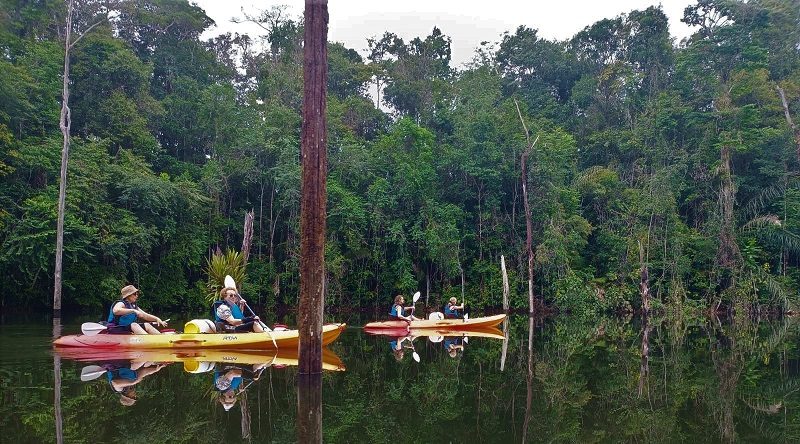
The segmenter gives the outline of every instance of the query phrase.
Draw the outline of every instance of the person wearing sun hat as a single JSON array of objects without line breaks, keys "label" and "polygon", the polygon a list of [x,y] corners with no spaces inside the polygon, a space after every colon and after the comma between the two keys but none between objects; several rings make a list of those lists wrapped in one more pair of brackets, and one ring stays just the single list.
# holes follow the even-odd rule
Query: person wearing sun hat
[{"label": "person wearing sun hat", "polygon": [[[113,334],[161,334],[161,332],[148,322],[153,322],[160,326],[165,326],[168,324],[156,316],[150,314],[139,308],[136,303],[139,297],[140,291],[133,285],[127,285],[121,289],[120,294],[121,298],[113,304],[110,310],[107,322],[109,323],[108,333]],[[136,321],[144,321],[143,326]]]}]

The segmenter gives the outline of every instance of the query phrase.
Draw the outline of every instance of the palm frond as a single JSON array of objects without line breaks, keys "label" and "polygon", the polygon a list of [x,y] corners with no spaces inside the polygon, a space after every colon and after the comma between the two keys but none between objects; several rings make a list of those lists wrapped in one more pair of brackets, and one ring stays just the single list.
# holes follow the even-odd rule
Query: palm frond
[{"label": "palm frond", "polygon": [[219,291],[224,287],[224,280],[226,275],[232,276],[240,288],[246,277],[245,264],[243,255],[237,251],[229,248],[224,254],[216,253],[207,260],[207,264],[205,270],[208,276],[207,287],[209,292],[205,298],[209,301],[217,300]]}]

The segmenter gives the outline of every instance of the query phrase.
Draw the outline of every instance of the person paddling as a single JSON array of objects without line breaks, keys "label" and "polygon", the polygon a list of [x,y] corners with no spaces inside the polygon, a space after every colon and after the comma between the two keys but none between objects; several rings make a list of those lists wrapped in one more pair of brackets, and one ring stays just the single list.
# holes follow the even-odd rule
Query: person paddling
[{"label": "person paddling", "polygon": [[397,295],[394,300],[394,303],[390,311],[390,319],[399,319],[404,320],[410,322],[414,320],[420,320],[420,318],[415,317],[413,313],[407,316],[405,315],[405,311],[409,310],[413,310],[413,307],[404,307],[404,297],[401,295]]},{"label": "person paddling", "polygon": [[[139,308],[136,303],[139,297],[140,292],[134,285],[127,285],[121,289],[121,299],[113,304],[109,312],[107,321],[109,325],[108,334],[161,334],[161,332],[152,325],[145,322],[153,322],[162,327],[167,326],[167,322],[162,320],[158,317],[150,314]],[[144,327],[136,321],[145,321]]]},{"label": "person paddling", "polygon": [[244,316],[243,311],[245,306],[245,302],[238,294],[235,288],[229,287],[225,287],[220,292],[220,300],[214,303],[213,310],[218,329],[224,332],[265,332],[258,316]]},{"label": "person paddling", "polygon": [[445,318],[452,319],[459,319],[463,318],[462,310],[464,310],[464,304],[457,305],[457,297],[451,297],[447,303],[444,308],[444,314]]}]

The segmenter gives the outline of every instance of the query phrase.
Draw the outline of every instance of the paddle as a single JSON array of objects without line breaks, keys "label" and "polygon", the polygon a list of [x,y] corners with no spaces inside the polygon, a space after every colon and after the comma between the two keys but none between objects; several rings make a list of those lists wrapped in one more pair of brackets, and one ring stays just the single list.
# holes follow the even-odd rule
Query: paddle
[{"label": "paddle", "polygon": [[[251,316],[256,317],[256,315],[247,303],[241,296],[238,291],[235,280],[230,275],[226,275],[224,279],[224,283],[225,287],[231,287],[237,290],[237,296],[243,301],[245,306],[250,313]],[[259,319],[258,321],[265,333],[267,333],[272,341],[275,348],[277,351],[278,347],[276,341],[271,333],[271,329],[264,323]]]},{"label": "paddle", "polygon": [[106,373],[106,369],[100,366],[96,365],[90,365],[82,368],[80,376],[81,381],[84,382],[90,381],[96,379]]},{"label": "paddle", "polygon": [[[103,331],[107,330],[107,326],[99,323],[91,322],[86,322],[81,325],[81,330],[84,335],[91,336],[96,335]],[[170,321],[170,319],[162,321],[166,323]],[[157,324],[154,322],[148,322],[152,324]]]},{"label": "paddle", "polygon": [[416,352],[413,341],[413,336],[409,336],[409,340],[411,344],[412,350],[412,357],[418,364],[420,361],[420,357],[418,353]]},{"label": "paddle", "polygon": [[412,301],[413,301],[412,310],[412,317],[415,311],[415,304],[417,303],[421,296],[421,294],[418,290],[413,296]]}]

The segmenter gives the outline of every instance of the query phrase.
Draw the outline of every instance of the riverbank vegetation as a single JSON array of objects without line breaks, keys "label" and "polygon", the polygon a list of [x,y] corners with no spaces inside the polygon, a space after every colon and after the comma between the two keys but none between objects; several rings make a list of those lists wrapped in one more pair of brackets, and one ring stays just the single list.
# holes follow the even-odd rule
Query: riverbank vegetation
[{"label": "riverbank vegetation", "polygon": [[[479,48],[472,63],[453,67],[446,29],[406,41],[389,31],[366,42],[367,52],[329,43],[327,306],[386,306],[393,294],[422,290],[433,305],[463,293],[472,307],[501,305],[500,255],[508,262],[512,307],[527,307],[527,252],[522,180],[527,184],[533,231],[535,295],[545,304],[575,313],[639,309],[641,276],[647,276],[651,309],[796,310],[800,252],[800,8],[795,0],[700,0],[686,9],[684,19],[696,32],[681,43],[670,37],[667,16],[656,6],[601,20],[564,41],[550,41],[524,25]],[[262,305],[296,304],[299,284],[299,144],[302,89],[302,22],[278,7],[252,18],[263,26],[264,36],[224,34],[206,41],[200,37],[213,23],[200,8],[183,1],[157,0],[105,1],[77,1],[76,30],[98,23],[71,50],[72,147],[68,175],[64,249],[64,307],[104,308],[127,282],[142,288],[149,307],[198,308],[205,305],[205,266],[213,252],[241,246],[244,214],[254,211],[253,235],[244,290]],[[64,2],[0,2],[0,306],[48,307],[52,293],[61,138],[58,125],[62,82]],[[535,141],[522,179],[520,160],[528,144],[525,127]]]}]

